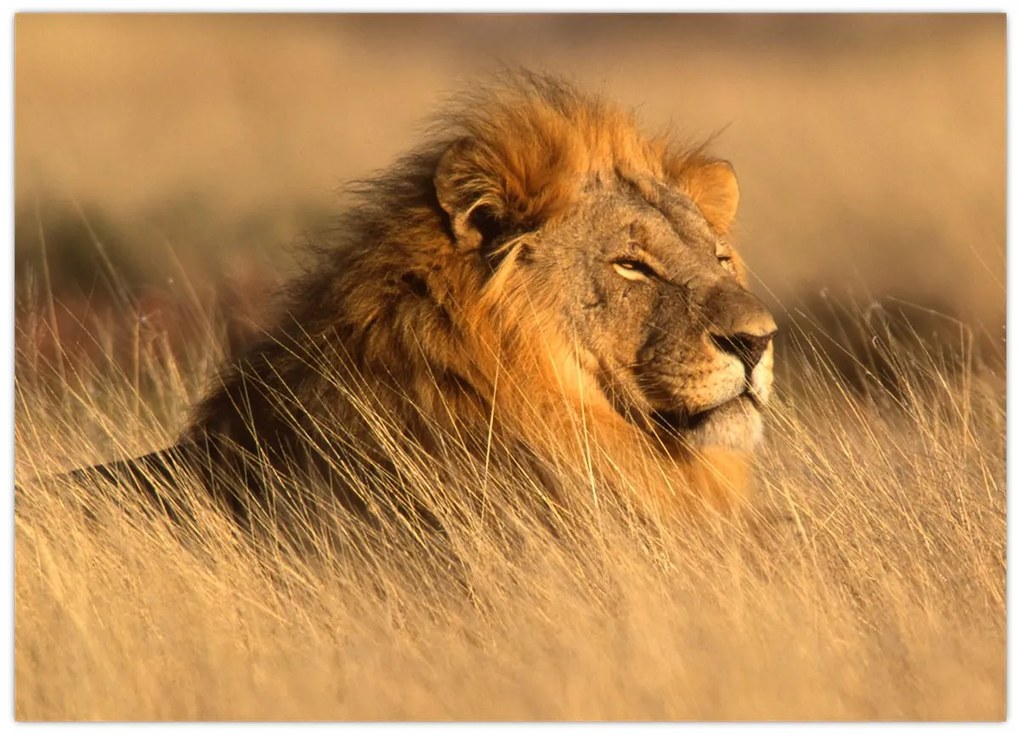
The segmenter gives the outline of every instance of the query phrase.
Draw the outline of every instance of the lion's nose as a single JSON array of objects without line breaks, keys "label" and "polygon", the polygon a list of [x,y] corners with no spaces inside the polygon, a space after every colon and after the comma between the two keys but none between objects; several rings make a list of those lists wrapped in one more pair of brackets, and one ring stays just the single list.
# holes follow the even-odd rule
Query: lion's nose
[{"label": "lion's nose", "polygon": [[763,303],[731,278],[720,283],[709,295],[705,303],[705,313],[707,317],[707,333],[716,348],[739,359],[749,374],[761,360],[777,330],[776,322]]},{"label": "lion's nose", "polygon": [[712,335],[712,340],[722,351],[736,356],[744,365],[749,373],[758,364],[776,332],[775,328],[766,334],[758,335],[742,332],[729,335]]}]

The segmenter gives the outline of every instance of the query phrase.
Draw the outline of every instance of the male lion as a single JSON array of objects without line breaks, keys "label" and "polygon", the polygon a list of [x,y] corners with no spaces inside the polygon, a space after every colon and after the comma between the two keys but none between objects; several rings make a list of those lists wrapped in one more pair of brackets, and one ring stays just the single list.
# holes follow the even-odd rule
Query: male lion
[{"label": "male lion", "polygon": [[666,510],[700,500],[725,509],[739,504],[747,492],[749,458],[762,434],[761,406],[768,400],[772,378],[773,317],[746,288],[744,266],[728,237],[739,197],[731,165],[664,137],[643,137],[628,113],[547,76],[516,72],[473,94],[439,119],[433,139],[357,190],[360,202],[345,214],[313,271],[291,286],[280,322],[226,367],[193,415],[177,446],[125,463],[98,467],[106,475],[167,473],[168,466],[184,466],[240,512],[265,495],[272,479],[316,476],[345,501],[364,507],[372,501],[350,491],[352,477],[390,489],[401,487],[390,458],[397,444],[415,447],[422,462],[518,462],[555,484],[556,468],[583,467],[589,479]]}]

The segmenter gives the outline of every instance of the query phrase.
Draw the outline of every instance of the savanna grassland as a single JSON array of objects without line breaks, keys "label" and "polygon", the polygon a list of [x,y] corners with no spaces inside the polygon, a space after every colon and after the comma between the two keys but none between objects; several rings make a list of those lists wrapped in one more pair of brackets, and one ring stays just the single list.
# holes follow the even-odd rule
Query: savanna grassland
[{"label": "savanna grassland", "polygon": [[[536,65],[575,72],[610,50],[621,66],[597,79],[659,121],[691,111],[695,131],[735,121],[716,143],[742,175],[741,246],[780,322],[776,397],[769,410],[754,507],[741,518],[636,519],[627,503],[577,479],[569,511],[552,520],[513,500],[542,489],[528,476],[469,470],[438,489],[428,463],[396,448],[401,483],[426,490],[448,523],[444,540],[412,528],[369,529],[345,514],[309,520],[299,541],[271,532],[251,538],[194,492],[187,521],[172,525],[133,496],[53,478],[60,471],[169,444],[223,356],[243,345],[266,317],[269,293],[300,257],[288,246],[327,226],[335,200],[319,177],[363,174],[415,140],[410,124],[465,66],[499,45],[493,19],[393,21],[184,19],[22,18],[18,35],[15,410],[15,715],[20,720],[591,719],[1004,719],[1006,712],[1004,21],[993,18],[690,18],[656,35],[661,20],[512,19]],[[372,61],[381,37],[420,59],[408,79]],[[451,43],[430,49],[421,28]],[[189,72],[195,58],[206,60],[207,74]],[[94,102],[75,97],[84,79]],[[260,67],[268,47],[279,63]],[[641,84],[623,84],[640,66]],[[316,87],[332,77],[335,95]]]},{"label": "savanna grassland", "polygon": [[[981,367],[946,364],[896,346],[897,392],[849,393],[827,369],[796,364],[801,391],[784,391],[772,413],[769,445],[761,460],[761,499],[747,520],[702,519],[688,523],[634,524],[618,502],[578,485],[593,501],[552,527],[528,512],[505,508],[487,518],[459,500],[485,483],[474,477],[437,491],[439,504],[462,524],[450,535],[461,571],[453,577],[424,539],[394,528],[391,538],[355,549],[313,529],[313,543],[297,552],[281,540],[245,541],[225,518],[202,507],[184,531],[146,514],[139,504],[95,500],[101,490],[24,480],[103,456],[159,446],[168,440],[126,376],[99,376],[102,389],[63,385],[50,394],[19,384],[17,435],[21,493],[16,522],[16,704],[20,719],[771,719],[775,718],[996,719],[1004,718],[1005,646],[1005,420],[1001,378]],[[169,409],[190,394],[171,361],[149,377]],[[430,474],[404,459],[406,482],[426,484]],[[90,493],[97,520],[86,521],[75,500]],[[335,526],[354,539],[361,532],[338,517]]]}]

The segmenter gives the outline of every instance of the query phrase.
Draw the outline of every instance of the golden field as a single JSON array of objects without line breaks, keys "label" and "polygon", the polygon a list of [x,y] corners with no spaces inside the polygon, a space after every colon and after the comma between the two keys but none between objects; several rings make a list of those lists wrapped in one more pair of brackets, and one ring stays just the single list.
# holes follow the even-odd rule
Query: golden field
[{"label": "golden field", "polygon": [[[16,323],[15,714],[20,720],[591,719],[1005,719],[1005,19],[1001,16],[691,16],[145,17],[20,15],[16,24]],[[414,143],[419,122],[449,92],[506,63],[562,73],[633,106],[652,129],[671,124],[695,138],[718,133],[713,149],[733,161],[741,180],[740,246],[779,321],[777,395],[759,465],[759,498],[746,518],[639,524],[618,500],[595,495],[553,526],[508,503],[490,518],[457,501],[478,479],[466,477],[435,493],[464,521],[441,551],[412,533],[339,546],[326,532],[295,551],[280,537],[253,543],[196,497],[196,519],[181,529],[93,489],[42,480],[64,470],[169,444],[217,363],[264,318],[268,294],[300,258],[298,246],[344,204],[335,187],[379,168]],[[406,458],[408,476],[425,485],[429,475]],[[80,495],[99,508],[91,521],[80,514]],[[341,538],[358,535],[350,520],[336,519]],[[528,490],[528,478],[500,478],[502,486]]]}]

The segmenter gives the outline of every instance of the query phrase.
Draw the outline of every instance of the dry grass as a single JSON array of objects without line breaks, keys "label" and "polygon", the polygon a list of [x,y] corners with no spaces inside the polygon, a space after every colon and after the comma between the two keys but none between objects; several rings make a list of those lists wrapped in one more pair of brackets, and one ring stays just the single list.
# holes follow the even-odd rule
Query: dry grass
[{"label": "dry grass", "polygon": [[[166,443],[165,429],[199,388],[182,378],[190,372],[169,359],[146,366],[151,404],[140,403],[134,377],[84,372],[52,385],[19,373],[16,429],[19,494],[16,518],[16,714],[19,719],[998,719],[1005,718],[1005,406],[1002,379],[956,350],[935,357],[870,320],[860,322],[884,356],[886,389],[861,365],[866,391],[850,392],[803,337],[786,340],[786,374],[761,463],[761,497],[749,518],[637,524],[613,498],[574,504],[568,517],[552,524],[505,502],[497,515],[463,501],[479,488],[472,477],[427,490],[447,518],[459,518],[445,546],[459,562],[451,569],[437,539],[395,529],[375,538],[348,518],[326,519],[340,534],[314,534],[298,552],[279,536],[252,542],[198,499],[195,519],[182,529],[153,518],[130,500],[118,506],[102,489],[33,481],[67,466]],[[88,494],[98,509],[94,523],[82,517],[74,494]],[[402,461],[418,482],[427,485],[429,471],[409,456]],[[502,480],[528,490],[534,481],[521,477]]]}]

